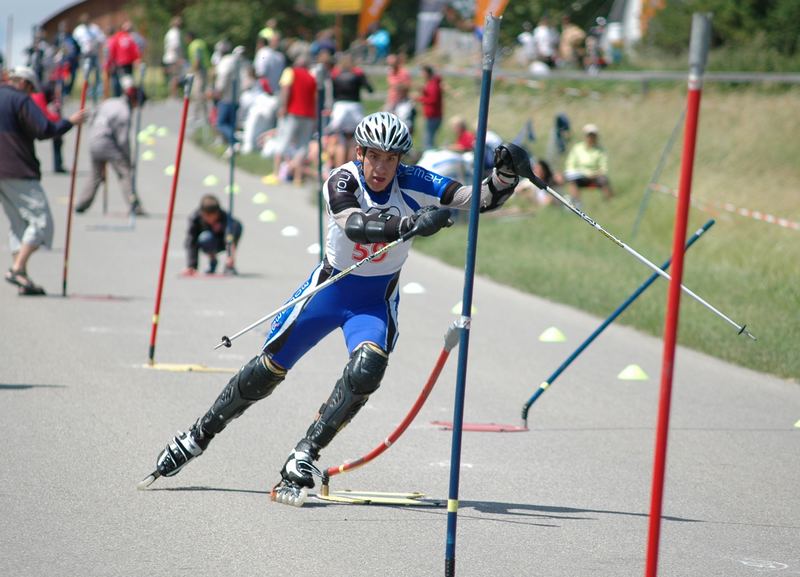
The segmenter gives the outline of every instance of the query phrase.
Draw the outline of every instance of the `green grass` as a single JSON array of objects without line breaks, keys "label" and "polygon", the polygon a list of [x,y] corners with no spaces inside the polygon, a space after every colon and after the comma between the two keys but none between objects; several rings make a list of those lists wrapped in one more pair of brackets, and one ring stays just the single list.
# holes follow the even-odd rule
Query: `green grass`
[{"label": "green grass", "polygon": [[[688,254],[683,282],[738,323],[746,323],[759,340],[755,343],[736,335],[736,330],[688,297],[682,297],[679,343],[741,365],[796,380],[800,375],[800,233],[721,211],[704,212],[692,207],[689,233],[715,215],[718,223]],[[540,135],[533,147],[536,154],[546,155],[546,136],[555,112],[566,111],[576,128],[589,121],[600,125],[602,141],[610,153],[612,181],[617,195],[611,202],[603,202],[597,193],[585,195],[585,211],[607,229],[659,265],[670,254],[675,203],[672,197],[653,192],[637,238],[631,241],[631,230],[644,192],[685,102],[684,89],[666,88],[641,94],[623,85],[600,92],[578,84],[568,91],[561,85],[532,87],[497,85],[493,94],[489,127],[510,139],[524,120],[532,117]],[[477,272],[514,287],[606,317],[649,276],[651,271],[574,215],[558,207],[537,207],[522,197],[511,204],[529,216],[481,219]],[[793,132],[800,90],[767,91],[756,89],[736,90],[707,88],[702,97],[692,198],[729,203],[800,221],[800,175],[797,162],[800,148]],[[667,283],[659,281],[617,320],[657,336],[662,334]],[[463,266],[467,230],[462,227],[416,244],[419,249],[456,266]],[[682,137],[677,140],[658,182],[675,189],[679,174]],[[450,105],[477,111],[477,90],[465,84]]]}]

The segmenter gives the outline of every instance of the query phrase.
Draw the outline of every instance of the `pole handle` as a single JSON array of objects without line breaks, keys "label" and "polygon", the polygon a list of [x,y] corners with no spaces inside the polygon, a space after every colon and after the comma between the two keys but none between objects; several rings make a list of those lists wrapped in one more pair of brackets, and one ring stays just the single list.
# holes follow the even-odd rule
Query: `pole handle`
[{"label": "pole handle", "polygon": [[498,41],[501,17],[495,17],[489,12],[486,17],[482,42],[482,70],[489,71],[493,69]]}]

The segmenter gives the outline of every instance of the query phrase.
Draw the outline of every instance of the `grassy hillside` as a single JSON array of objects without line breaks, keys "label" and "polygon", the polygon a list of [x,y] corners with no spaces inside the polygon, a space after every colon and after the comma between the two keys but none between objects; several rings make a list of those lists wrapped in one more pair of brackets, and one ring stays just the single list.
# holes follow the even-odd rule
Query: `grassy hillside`
[{"label": "grassy hillside", "polygon": [[[687,297],[683,297],[679,343],[748,367],[795,379],[800,376],[800,233],[719,210],[709,212],[691,208],[690,233],[713,216],[717,225],[688,253],[684,283],[739,323],[745,323],[760,338],[756,344],[738,336],[733,328]],[[547,138],[556,112],[566,112],[577,135],[584,122],[599,124],[602,142],[610,153],[611,177],[617,196],[608,203],[596,192],[584,195],[584,210],[605,227],[659,265],[670,254],[675,201],[671,196],[653,193],[635,241],[630,238],[644,190],[686,102],[685,87],[656,87],[644,95],[637,85],[505,85],[498,81],[492,99],[489,127],[510,140],[528,117],[534,120],[538,137],[532,148],[538,156],[547,156]],[[703,93],[692,194],[693,199],[733,204],[800,222],[800,145],[793,132],[800,109],[799,90],[753,88],[735,90],[709,85]],[[581,308],[605,318],[650,274],[649,270],[574,215],[557,206],[541,207],[520,197],[512,202],[519,215],[482,218],[477,272],[526,291]],[[658,281],[619,321],[657,335],[662,334],[666,283]],[[415,244],[420,249],[455,265],[463,265],[466,227]],[[450,85],[449,113],[477,111],[477,87],[470,83]],[[674,189],[678,184],[682,133],[669,156],[659,182]]]}]

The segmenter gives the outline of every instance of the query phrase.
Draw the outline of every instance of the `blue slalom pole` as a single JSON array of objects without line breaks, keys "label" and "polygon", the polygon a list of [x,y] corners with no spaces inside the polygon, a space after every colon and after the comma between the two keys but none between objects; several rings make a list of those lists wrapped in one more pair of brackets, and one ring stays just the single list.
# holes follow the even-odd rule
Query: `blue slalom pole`
[{"label": "blue slalom pole", "polygon": [[229,162],[228,209],[228,217],[226,235],[226,253],[229,258],[233,254],[234,234],[234,205],[235,183],[236,147],[236,134],[238,110],[239,90],[241,63],[241,55],[237,53],[234,68],[234,75],[232,83],[233,117],[233,128],[229,140],[229,145],[230,155]]},{"label": "blue slalom pole", "polygon": [[478,122],[474,154],[473,193],[470,210],[464,286],[461,316],[457,323],[461,329],[453,423],[448,500],[445,577],[455,577],[455,555],[461,449],[465,392],[474,277],[477,248],[480,195],[484,159],[492,73],[499,31],[500,18],[495,18],[490,12],[486,17],[482,47],[482,75]]},{"label": "blue slalom pole", "polygon": [[[654,273],[632,294],[588,337],[539,387],[524,405],[522,411],[523,424],[527,427],[527,420],[529,409],[544,392],[579,355],[651,285],[661,275]],[[689,249],[698,239],[714,225],[714,219],[710,219],[690,237],[685,246],[685,251]],[[667,270],[671,264],[672,256],[661,265],[661,270]]]}]

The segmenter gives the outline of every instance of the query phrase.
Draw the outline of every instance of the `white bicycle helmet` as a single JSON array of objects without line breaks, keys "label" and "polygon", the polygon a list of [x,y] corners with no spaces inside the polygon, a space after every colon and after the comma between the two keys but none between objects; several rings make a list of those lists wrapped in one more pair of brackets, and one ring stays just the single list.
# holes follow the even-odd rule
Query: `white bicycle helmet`
[{"label": "white bicycle helmet", "polygon": [[357,144],[366,148],[372,148],[388,152],[399,152],[404,154],[412,148],[412,140],[407,126],[394,114],[387,112],[377,112],[367,116],[360,121],[355,130],[354,137]]}]

